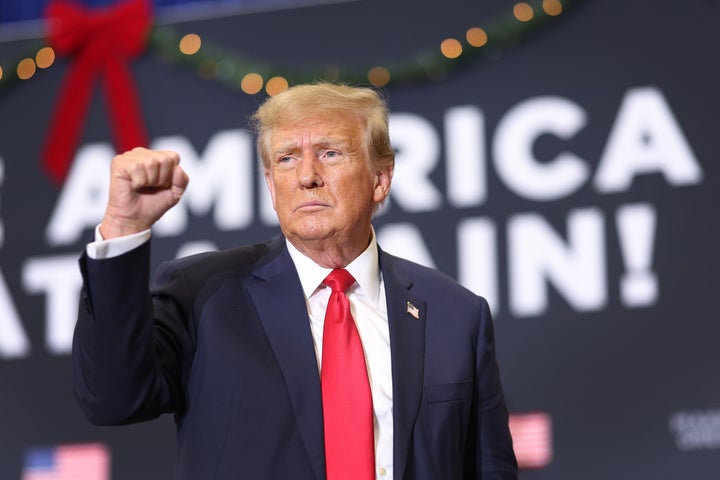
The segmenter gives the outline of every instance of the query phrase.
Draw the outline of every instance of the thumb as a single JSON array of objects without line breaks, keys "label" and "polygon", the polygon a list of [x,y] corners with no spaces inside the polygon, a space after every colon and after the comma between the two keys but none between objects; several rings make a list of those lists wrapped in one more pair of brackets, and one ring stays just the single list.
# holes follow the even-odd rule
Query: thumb
[{"label": "thumb", "polygon": [[186,189],[189,182],[189,178],[185,171],[178,165],[176,165],[173,171],[173,175],[171,189],[176,202],[179,201],[183,194]]}]

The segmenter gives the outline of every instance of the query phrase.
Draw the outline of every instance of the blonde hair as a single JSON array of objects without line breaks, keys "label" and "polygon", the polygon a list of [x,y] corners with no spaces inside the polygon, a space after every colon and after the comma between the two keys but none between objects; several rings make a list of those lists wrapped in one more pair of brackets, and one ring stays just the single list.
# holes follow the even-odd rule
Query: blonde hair
[{"label": "blonde hair", "polygon": [[281,124],[300,122],[307,116],[330,110],[341,111],[356,115],[364,122],[368,154],[375,167],[394,167],[394,152],[390,143],[388,125],[388,110],[385,102],[377,92],[372,89],[324,82],[319,83],[298,85],[267,99],[250,118],[256,133],[258,154],[262,159],[265,168],[269,168],[270,156],[269,140],[272,129]]}]

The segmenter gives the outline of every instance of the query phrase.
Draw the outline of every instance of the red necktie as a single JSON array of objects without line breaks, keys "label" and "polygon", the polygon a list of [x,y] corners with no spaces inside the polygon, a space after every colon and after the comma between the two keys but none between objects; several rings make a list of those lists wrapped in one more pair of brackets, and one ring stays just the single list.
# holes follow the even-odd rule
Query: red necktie
[{"label": "red necktie", "polygon": [[327,307],[324,325],[321,372],[327,480],[371,480],[375,479],[374,438],[372,400],[363,349],[345,292],[356,280],[345,269],[334,269],[322,283],[333,289]]}]

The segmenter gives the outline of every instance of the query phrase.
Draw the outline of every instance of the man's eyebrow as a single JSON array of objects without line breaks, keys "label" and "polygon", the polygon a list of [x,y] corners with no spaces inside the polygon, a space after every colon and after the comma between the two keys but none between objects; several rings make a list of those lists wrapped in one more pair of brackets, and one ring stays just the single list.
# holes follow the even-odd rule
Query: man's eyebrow
[{"label": "man's eyebrow", "polygon": [[297,142],[291,141],[278,145],[273,151],[272,153],[275,154],[288,153],[298,149],[298,145]]},{"label": "man's eyebrow", "polygon": [[[348,140],[341,137],[336,137],[329,136],[325,137],[320,137],[312,140],[314,146],[326,147],[331,146],[338,146],[347,148],[352,144]],[[289,141],[279,145],[271,152],[276,155],[293,152],[301,148],[300,147],[297,141]]]},{"label": "man's eyebrow", "polygon": [[344,137],[338,136],[323,136],[321,137],[317,137],[312,140],[313,144],[322,144],[320,145],[329,144],[343,144],[348,142]]},{"label": "man's eyebrow", "polygon": [[323,137],[315,140],[313,143],[318,146],[325,147],[340,147],[344,149],[349,149],[353,142],[343,137]]}]

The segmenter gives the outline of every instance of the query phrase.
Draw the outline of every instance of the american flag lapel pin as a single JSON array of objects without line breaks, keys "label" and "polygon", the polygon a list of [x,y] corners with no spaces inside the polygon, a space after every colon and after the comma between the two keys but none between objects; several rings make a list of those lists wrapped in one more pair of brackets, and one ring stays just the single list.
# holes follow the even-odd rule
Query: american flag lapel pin
[{"label": "american flag lapel pin", "polygon": [[412,316],[416,319],[419,319],[420,310],[413,304],[409,301],[407,301],[406,304],[406,312]]}]

